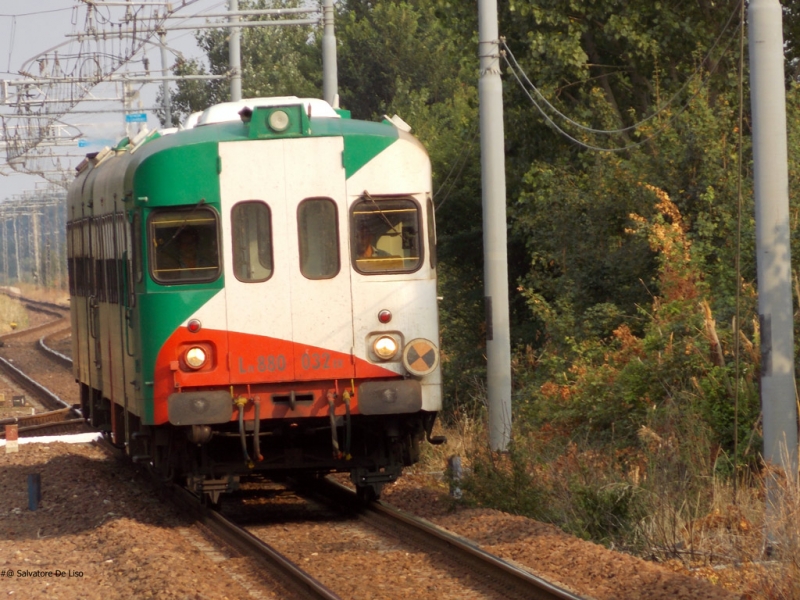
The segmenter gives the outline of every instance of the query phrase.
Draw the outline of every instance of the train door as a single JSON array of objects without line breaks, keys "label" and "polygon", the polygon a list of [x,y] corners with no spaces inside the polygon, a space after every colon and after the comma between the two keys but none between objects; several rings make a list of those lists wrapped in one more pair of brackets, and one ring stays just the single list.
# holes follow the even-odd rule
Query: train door
[{"label": "train door", "polygon": [[343,143],[341,138],[301,138],[303,139],[221,143],[219,149],[222,167],[220,180],[226,284],[225,288],[229,339],[229,361],[232,383],[286,382],[315,379],[350,378],[353,372],[350,356],[352,338],[349,269],[342,267],[342,241],[346,223],[344,172],[341,162]]},{"label": "train door", "polygon": [[341,137],[291,139],[284,142],[285,175],[287,220],[294,223],[292,233],[296,239],[292,247],[295,254],[290,270],[292,281],[292,318],[294,338],[295,379],[300,381],[307,380],[349,379],[355,376],[352,353],[353,342],[351,282],[348,255],[346,179],[342,158],[344,149]]}]

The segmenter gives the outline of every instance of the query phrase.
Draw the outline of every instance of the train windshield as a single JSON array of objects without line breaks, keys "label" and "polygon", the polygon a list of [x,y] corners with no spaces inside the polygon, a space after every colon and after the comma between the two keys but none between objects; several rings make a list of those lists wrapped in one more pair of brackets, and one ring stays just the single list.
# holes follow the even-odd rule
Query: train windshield
[{"label": "train windshield", "polygon": [[189,210],[163,210],[152,213],[148,221],[148,238],[150,249],[150,264],[152,277],[159,283],[192,283],[216,280],[220,273],[217,216],[215,212],[208,208],[197,207]]},{"label": "train windshield", "polygon": [[420,208],[414,200],[408,197],[400,198],[374,197],[366,194],[354,205],[351,214],[351,249],[353,265],[357,271],[367,274],[394,272],[411,272],[417,270],[422,263],[422,253],[420,231]]}]

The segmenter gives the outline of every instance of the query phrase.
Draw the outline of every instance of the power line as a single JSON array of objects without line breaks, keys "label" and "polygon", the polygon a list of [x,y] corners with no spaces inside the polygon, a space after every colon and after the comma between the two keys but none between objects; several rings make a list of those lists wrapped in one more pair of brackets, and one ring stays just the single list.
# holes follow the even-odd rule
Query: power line
[{"label": "power line", "polygon": [[[586,145],[566,134],[546,115],[536,101],[528,94],[526,88],[515,71],[519,71],[525,81],[547,107],[557,115],[573,126],[583,131],[596,134],[611,135],[623,133],[637,129],[670,107],[690,85],[694,79],[702,74],[702,67],[698,67],[681,87],[678,91],[652,113],[638,122],[628,127],[610,130],[604,130],[588,127],[575,121],[557,109],[532,82],[520,65],[504,38],[499,40],[511,60],[504,54],[504,58],[528,96],[537,108],[560,132],[573,141],[582,145]],[[738,2],[729,16],[717,37],[700,63],[701,66],[708,61],[730,26],[735,16],[739,13],[742,3]],[[596,150],[617,151],[638,146],[652,138],[652,137],[639,143],[627,146],[620,149],[607,149],[595,147],[589,148]],[[722,53],[723,57],[733,41],[729,40]],[[683,107],[675,116],[684,111],[686,107]],[[701,84],[700,89],[705,86],[707,80]],[[690,100],[698,94],[694,93]]]},{"label": "power line", "polygon": [[40,11],[26,13],[8,14],[0,13],[0,17],[20,17],[33,16],[45,14],[52,13],[67,11],[73,11],[73,6],[68,8],[53,9]]},{"label": "power line", "polygon": [[[676,119],[691,106],[692,102],[707,85],[710,81],[710,76],[700,82],[698,88],[664,125],[651,135],[639,141],[616,148],[611,148],[596,146],[579,140],[562,129],[540,105],[529,92],[513,65],[504,54],[503,57],[523,91],[547,122],[560,134],[574,143],[589,150],[604,152],[620,152],[630,150],[642,146],[658,136],[669,128]],[[721,52],[721,56],[724,56],[737,36],[733,35]],[[588,131],[608,134],[620,132],[626,130],[608,131],[597,131],[580,125],[580,128]],[[650,119],[656,115],[652,115],[645,120]],[[523,76],[527,77],[523,71]]]},{"label": "power line", "polygon": [[437,191],[434,193],[433,198],[435,200],[437,196],[444,188],[456,167],[459,166],[457,174],[451,183],[445,196],[437,206],[435,206],[435,211],[438,211],[448,199],[456,184],[459,180],[468,159],[468,154],[472,149],[479,132],[478,121],[476,120],[473,126],[472,137],[469,143],[465,144],[458,158],[453,164],[445,179],[440,185]]}]

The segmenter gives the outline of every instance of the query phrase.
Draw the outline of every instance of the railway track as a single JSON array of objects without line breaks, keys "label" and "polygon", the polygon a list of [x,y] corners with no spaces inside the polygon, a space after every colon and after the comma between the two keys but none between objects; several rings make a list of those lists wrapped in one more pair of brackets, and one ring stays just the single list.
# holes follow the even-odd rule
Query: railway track
[{"label": "railway track", "polygon": [[218,512],[202,505],[197,497],[180,487],[173,485],[164,486],[164,494],[175,504],[188,513],[193,515],[211,534],[215,538],[243,555],[254,559],[266,568],[272,579],[282,587],[282,598],[305,598],[325,600],[339,600],[339,596],[293,562],[272,547],[222,515]]},{"label": "railway track", "polygon": [[[446,556],[461,569],[467,569],[473,573],[489,587],[499,590],[503,598],[516,598],[532,600],[580,600],[580,597],[543,579],[484,550],[472,542],[424,520],[409,514],[381,501],[369,504],[357,513],[359,519],[375,529],[397,537],[430,553]],[[344,507],[352,507],[358,503],[356,492],[328,478],[321,481],[320,498],[329,501],[334,500]]]},{"label": "railway track", "polygon": [[69,309],[55,305],[50,303],[38,302],[31,300],[23,300],[26,309],[38,312],[51,317],[51,320],[45,322],[35,326],[0,335],[0,338],[4,343],[13,340],[35,337],[55,329],[64,329],[69,327]]},{"label": "railway track", "polygon": [[[440,597],[467,597],[538,600],[581,600],[581,596],[554,585],[505,560],[486,552],[470,541],[381,502],[354,509],[358,502],[355,492],[329,480],[322,480],[312,488],[304,487],[297,497],[323,509],[311,508],[301,517],[281,513],[281,501],[276,505],[259,504],[260,509],[242,511],[240,506],[229,511],[224,503],[221,512],[202,506],[196,496],[177,486],[166,486],[164,494],[182,510],[191,514],[209,531],[210,536],[245,556],[255,559],[267,569],[271,579],[283,586],[282,597],[337,599],[352,597],[336,578],[328,582],[325,573],[318,575],[299,563],[311,556],[326,556],[326,545],[339,534],[322,532],[329,522],[334,527],[341,527],[343,518],[359,527],[365,526],[375,532],[383,546],[399,543],[420,560],[448,573],[455,584],[444,583],[440,589]],[[317,552],[301,551],[298,557],[290,557],[268,541],[270,528],[285,529],[290,521],[297,527],[296,521],[311,521],[320,529]],[[396,590],[388,593],[378,593],[378,597],[406,597],[406,590],[397,589],[398,566],[392,553],[384,550],[373,553],[376,558],[368,569],[376,590]],[[338,541],[339,551],[353,554],[353,560],[343,564],[342,573],[353,572],[343,565],[358,564],[358,543],[363,543],[364,534],[357,534],[353,549],[348,550],[349,541]],[[272,491],[260,494],[274,497],[275,484],[268,484]],[[422,579],[431,574],[421,571],[416,576]],[[430,579],[443,581],[447,578],[434,575]]]},{"label": "railway track", "polygon": [[38,350],[49,359],[62,366],[71,370],[73,363],[71,357],[65,355],[54,348],[56,343],[70,336],[71,329],[68,323],[64,328],[52,332],[47,335],[40,338],[38,342]]},{"label": "railway track", "polygon": [[17,424],[20,437],[62,434],[86,430],[79,409],[40,383],[40,373],[31,373],[30,364],[34,364],[43,370],[47,370],[47,363],[43,363],[37,356],[43,354],[65,366],[71,365],[71,361],[45,345],[44,340],[48,337],[63,336],[69,329],[69,309],[50,303],[19,298],[28,310],[38,312],[50,318],[46,321],[28,328],[11,332],[0,336],[0,343],[6,356],[0,356],[0,371],[47,411],[38,414],[0,418],[0,438],[5,437],[4,424]]},{"label": "railway track", "polygon": [[52,435],[68,433],[74,433],[84,427],[85,423],[81,417],[74,417],[74,410],[70,407],[60,409],[32,415],[4,418],[0,419],[0,439],[5,438],[5,425],[14,424],[18,425],[18,433],[20,437],[28,437],[44,435]]},{"label": "railway track", "polygon": [[[342,515],[367,527],[386,539],[392,538],[408,547],[409,551],[431,556],[425,562],[437,565],[480,597],[513,598],[541,600],[580,600],[578,596],[531,574],[523,569],[485,551],[469,541],[381,502],[374,503],[355,511],[358,501],[354,492],[331,481],[323,480],[317,488],[303,491],[315,502],[328,505],[339,515],[334,521],[340,520]],[[253,559],[263,566],[265,576],[280,589],[281,597],[331,599],[348,597],[347,590],[334,591],[338,586],[327,584],[261,538],[263,531],[251,523],[242,523],[201,505],[196,497],[178,486],[166,485],[162,493],[182,511],[189,513],[208,531],[210,538],[242,555]],[[19,427],[20,436],[67,431],[72,427],[86,427],[71,405],[35,415],[0,420],[0,426],[14,421]],[[65,327],[57,311],[47,307],[55,320],[36,327],[6,335],[0,339],[24,340],[39,337],[35,349],[67,369],[72,359],[52,349],[53,342],[64,337]],[[0,367],[27,389],[35,390],[49,402],[48,391],[1,357]],[[375,569],[388,574],[388,580],[382,583],[376,580],[375,584],[382,587],[395,585],[391,554],[387,553],[386,567]],[[320,554],[326,551],[320,546],[319,551],[311,554]]]},{"label": "railway track", "polygon": [[[580,596],[535,576],[524,569],[479,548],[476,544],[381,502],[360,506],[355,492],[326,479],[294,489],[279,486],[273,482],[252,483],[229,503],[223,502],[221,513],[213,518],[229,521],[226,526],[239,535],[265,542],[306,571],[341,598],[357,597],[366,588],[374,589],[377,597],[401,597],[436,596],[442,598],[477,598],[555,600],[579,600]],[[361,565],[360,569],[348,569],[345,565]]]}]

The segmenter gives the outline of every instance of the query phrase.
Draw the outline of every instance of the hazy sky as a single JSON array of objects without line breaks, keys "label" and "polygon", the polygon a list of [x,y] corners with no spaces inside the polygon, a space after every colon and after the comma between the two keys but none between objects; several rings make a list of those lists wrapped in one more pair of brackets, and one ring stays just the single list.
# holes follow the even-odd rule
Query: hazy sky
[{"label": "hazy sky", "polygon": [[[0,80],[12,81],[24,77],[18,73],[31,59],[69,40],[67,34],[85,32],[86,4],[80,0],[0,0]],[[75,154],[95,151],[124,137],[125,129],[121,102],[79,104],[75,112],[63,120],[73,125],[83,133],[79,146],[65,150]],[[0,201],[19,193],[46,185],[42,178],[16,174],[4,176],[5,173],[16,173],[7,168],[5,153],[0,148]],[[193,30],[178,30],[167,33],[167,45],[187,56],[200,56],[202,52],[196,47]],[[227,10],[226,0],[197,0],[176,13],[188,16],[200,13],[221,13]],[[144,111],[148,113],[148,128],[153,129],[160,125],[149,109],[154,106],[158,84],[143,84],[140,96]],[[108,85],[93,91],[101,98],[116,97],[121,91],[119,85]],[[146,52],[152,70],[161,70],[161,56],[158,49],[152,48]],[[120,17],[125,9],[104,7],[98,21],[103,20],[108,13],[113,17]],[[142,55],[138,55],[129,67],[137,72],[142,69]],[[0,95],[0,116],[9,116],[11,111],[3,103]],[[75,51],[76,44],[73,40],[72,46],[66,46],[59,51],[64,55]],[[119,110],[121,112],[77,112],[77,111]],[[173,7],[179,6],[182,0],[172,0]],[[8,91],[13,94],[17,89],[11,86]],[[76,165],[77,159],[72,158],[71,163]]]}]

